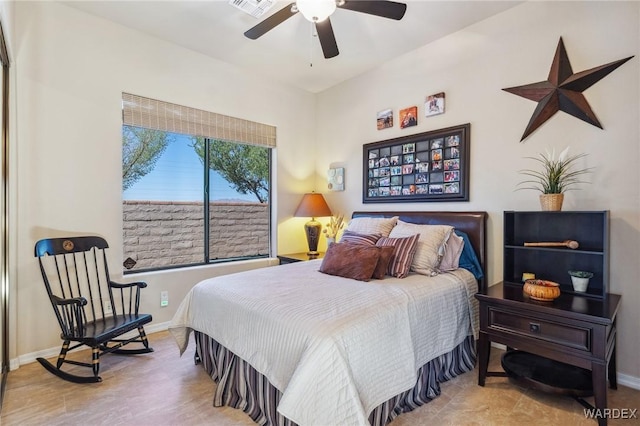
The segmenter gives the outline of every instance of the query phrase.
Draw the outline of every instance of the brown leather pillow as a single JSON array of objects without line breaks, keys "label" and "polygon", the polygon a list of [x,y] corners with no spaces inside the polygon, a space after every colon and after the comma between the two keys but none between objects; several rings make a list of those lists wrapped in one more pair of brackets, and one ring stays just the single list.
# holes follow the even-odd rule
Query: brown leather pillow
[{"label": "brown leather pillow", "polygon": [[326,253],[320,267],[319,271],[326,274],[344,277],[362,281],[369,281],[372,277],[377,265],[380,254],[379,248],[375,246],[371,246],[343,243],[331,243]]},{"label": "brown leather pillow", "polygon": [[395,250],[395,246],[384,246],[380,247],[376,247],[380,250],[378,261],[372,277],[372,278],[377,279],[384,279],[389,265],[393,257]]}]

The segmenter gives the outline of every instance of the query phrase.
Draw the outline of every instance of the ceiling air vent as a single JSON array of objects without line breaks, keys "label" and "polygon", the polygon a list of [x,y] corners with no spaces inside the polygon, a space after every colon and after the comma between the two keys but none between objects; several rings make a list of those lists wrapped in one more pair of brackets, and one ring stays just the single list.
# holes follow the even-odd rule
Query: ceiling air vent
[{"label": "ceiling air vent", "polygon": [[266,12],[275,4],[276,0],[229,0],[229,4],[230,4],[237,8],[254,17],[259,18]]}]

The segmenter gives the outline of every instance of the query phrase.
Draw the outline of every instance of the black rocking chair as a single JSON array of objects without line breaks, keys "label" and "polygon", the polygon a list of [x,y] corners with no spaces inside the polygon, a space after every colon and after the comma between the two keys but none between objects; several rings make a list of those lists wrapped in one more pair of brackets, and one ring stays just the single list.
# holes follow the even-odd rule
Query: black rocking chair
[{"label": "black rocking chair", "polygon": [[[101,355],[110,353],[131,355],[153,352],[149,345],[143,325],[152,321],[152,315],[138,313],[141,289],[146,287],[146,283],[139,282],[120,284],[110,280],[107,264],[106,251],[108,244],[103,238],[95,236],[45,239],[36,242],[35,255],[38,259],[45,286],[61,330],[62,347],[55,366],[44,358],[37,358],[41,365],[60,378],[77,383],[87,383],[100,382],[99,372]],[[85,345],[92,349],[92,362],[89,363],[66,359],[68,352]],[[80,376],[61,370],[64,363],[92,368],[93,376]],[[143,347],[136,349],[119,349],[123,346],[133,342],[141,343]],[[130,332],[133,337],[121,336]]]}]

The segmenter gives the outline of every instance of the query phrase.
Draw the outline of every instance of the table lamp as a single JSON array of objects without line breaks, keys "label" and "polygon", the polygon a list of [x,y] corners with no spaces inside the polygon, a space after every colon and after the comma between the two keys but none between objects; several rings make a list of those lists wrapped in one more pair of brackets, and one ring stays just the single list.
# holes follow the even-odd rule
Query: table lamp
[{"label": "table lamp", "polygon": [[322,226],[320,222],[316,221],[314,217],[321,217],[332,216],[332,213],[322,194],[312,192],[304,195],[294,214],[295,217],[311,217],[311,220],[305,224],[305,229],[309,250],[307,253],[310,256],[317,256],[319,253],[317,249]]}]

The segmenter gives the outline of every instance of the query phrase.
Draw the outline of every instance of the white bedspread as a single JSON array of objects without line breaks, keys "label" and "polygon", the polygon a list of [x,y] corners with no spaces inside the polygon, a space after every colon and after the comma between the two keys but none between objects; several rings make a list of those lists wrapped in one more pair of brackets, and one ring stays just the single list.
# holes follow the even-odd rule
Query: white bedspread
[{"label": "white bedspread", "polygon": [[189,334],[193,329],[205,333],[249,363],[283,393],[278,409],[281,414],[301,425],[368,425],[367,415],[378,405],[415,385],[418,368],[435,357],[450,351],[472,333],[477,336],[476,281],[468,271],[461,270],[432,277],[414,274],[404,279],[390,278],[362,282],[318,273],[319,260],[255,270],[208,279],[195,286],[180,305],[170,327],[182,353],[187,348]]}]

